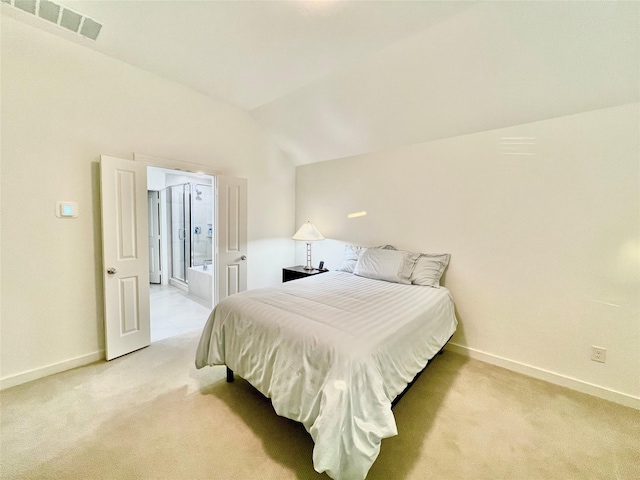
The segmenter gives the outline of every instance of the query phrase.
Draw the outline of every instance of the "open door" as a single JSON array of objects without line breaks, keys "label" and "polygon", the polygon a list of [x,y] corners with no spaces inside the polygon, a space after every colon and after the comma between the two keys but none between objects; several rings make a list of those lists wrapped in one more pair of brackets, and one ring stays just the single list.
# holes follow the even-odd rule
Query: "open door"
[{"label": "open door", "polygon": [[144,163],[105,156],[101,156],[101,201],[103,252],[105,347],[107,361],[150,345],[149,270],[149,263],[147,197],[147,169]]},{"label": "open door", "polygon": [[216,303],[228,296],[247,289],[247,179],[223,176],[216,176],[217,205],[218,219],[216,273],[217,271],[216,293]]}]

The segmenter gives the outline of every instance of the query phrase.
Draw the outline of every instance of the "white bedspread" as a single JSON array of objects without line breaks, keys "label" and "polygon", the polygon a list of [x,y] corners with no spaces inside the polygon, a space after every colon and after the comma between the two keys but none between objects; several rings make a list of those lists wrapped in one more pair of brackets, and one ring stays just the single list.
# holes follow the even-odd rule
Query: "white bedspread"
[{"label": "white bedspread", "polygon": [[369,279],[342,272],[327,272],[274,287],[245,291],[226,298],[217,305],[206,324],[197,351],[195,366],[226,365],[270,399],[277,414],[301,422],[315,441],[313,456],[314,468],[337,480],[362,480],[379,454],[381,439],[398,434],[390,403],[451,337],[457,326],[453,303],[448,289],[399,284]]}]

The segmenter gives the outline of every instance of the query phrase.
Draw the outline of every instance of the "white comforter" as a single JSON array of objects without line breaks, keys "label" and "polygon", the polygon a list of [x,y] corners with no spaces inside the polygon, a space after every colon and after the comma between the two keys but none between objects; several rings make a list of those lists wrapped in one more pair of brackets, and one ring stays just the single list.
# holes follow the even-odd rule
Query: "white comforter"
[{"label": "white comforter", "polygon": [[313,456],[314,468],[337,480],[363,480],[379,453],[382,439],[398,434],[390,403],[451,337],[457,326],[453,303],[448,289],[399,284],[369,279],[342,272],[327,272],[274,287],[245,291],[226,298],[217,305],[206,324],[197,351],[195,366],[226,365],[270,399],[277,414],[301,422],[315,441]]}]

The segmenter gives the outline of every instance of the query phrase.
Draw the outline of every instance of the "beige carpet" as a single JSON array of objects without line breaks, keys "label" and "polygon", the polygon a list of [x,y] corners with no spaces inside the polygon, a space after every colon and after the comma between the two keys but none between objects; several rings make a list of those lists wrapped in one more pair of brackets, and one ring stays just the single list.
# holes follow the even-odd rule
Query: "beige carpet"
[{"label": "beige carpet", "polygon": [[[163,341],[112,362],[94,364],[3,391],[1,395],[1,478],[66,479],[302,479],[329,478],[312,470],[312,441],[301,425],[275,415],[268,401],[241,379],[227,385],[223,366],[196,370],[192,364],[198,336],[197,332]],[[394,410],[400,435],[383,441],[381,453],[367,479],[640,479],[640,412],[513,373],[499,368],[447,352],[437,358]]]}]

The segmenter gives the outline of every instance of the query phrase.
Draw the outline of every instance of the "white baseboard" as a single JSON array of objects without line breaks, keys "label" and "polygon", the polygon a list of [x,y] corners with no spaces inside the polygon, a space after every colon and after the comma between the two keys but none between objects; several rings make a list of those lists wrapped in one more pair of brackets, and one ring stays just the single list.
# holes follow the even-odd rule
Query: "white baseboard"
[{"label": "white baseboard", "polygon": [[29,382],[35,380],[51,375],[99,361],[105,358],[104,349],[96,352],[54,364],[13,375],[0,379],[0,390],[2,390]]},{"label": "white baseboard", "polygon": [[[449,342],[445,349],[465,356],[554,384],[633,408],[640,410],[640,398],[592,384],[573,378],[511,360],[464,346]],[[0,391],[51,375],[99,361],[105,359],[104,350],[96,352],[47,366],[0,379]]]},{"label": "white baseboard", "polygon": [[640,410],[640,398],[559,374],[536,367],[511,360],[464,346],[449,342],[444,349],[478,360],[554,384],[620,404],[629,407]]}]

